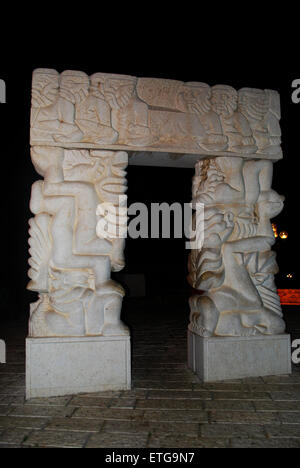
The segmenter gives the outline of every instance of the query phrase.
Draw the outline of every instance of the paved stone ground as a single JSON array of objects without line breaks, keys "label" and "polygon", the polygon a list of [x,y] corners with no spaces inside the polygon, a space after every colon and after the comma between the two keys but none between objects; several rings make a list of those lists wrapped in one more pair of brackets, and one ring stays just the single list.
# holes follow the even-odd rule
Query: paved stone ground
[{"label": "paved stone ground", "polygon": [[[26,324],[21,322],[1,325],[1,338],[5,338],[7,345],[7,364],[0,366],[0,448],[38,447],[135,448],[145,447],[154,448],[278,448],[300,448],[300,366],[294,366],[292,375],[246,379],[206,384],[201,383],[186,366],[186,336],[187,314],[178,313],[175,306],[168,309],[162,304],[155,308],[150,305],[142,310],[140,303],[127,304],[126,317],[132,328],[133,356],[133,387],[131,391],[110,392],[25,400],[24,347]],[[294,310],[285,313],[288,324],[293,332],[293,338],[300,337],[300,313]]]}]

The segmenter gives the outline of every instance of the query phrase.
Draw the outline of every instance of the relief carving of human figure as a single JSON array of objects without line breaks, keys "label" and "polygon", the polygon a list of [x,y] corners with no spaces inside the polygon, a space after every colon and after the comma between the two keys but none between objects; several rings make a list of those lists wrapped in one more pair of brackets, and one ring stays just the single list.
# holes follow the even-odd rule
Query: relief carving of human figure
[{"label": "relief carving of human figure", "polygon": [[277,154],[281,153],[281,131],[279,122],[281,117],[279,96],[277,92],[272,90],[265,90],[244,88],[239,91],[239,110],[247,119],[251,127],[258,149],[258,153],[265,154]]},{"label": "relief carving of human figure", "polygon": [[148,105],[139,98],[136,91],[137,78],[129,76],[97,74],[97,78],[102,80],[102,89],[106,100],[109,104],[111,108],[112,127],[119,132],[118,144],[137,146],[148,146],[155,142],[155,137],[151,134],[151,130],[149,124],[149,118]]},{"label": "relief carving of human figure", "polygon": [[282,210],[284,199],[271,189],[272,171],[272,163],[268,161],[244,161],[240,158],[216,158],[209,160],[200,161],[197,165],[193,189],[193,202],[205,204],[204,225],[204,242],[201,251],[193,250],[190,256],[190,284],[200,292],[190,298],[191,315],[189,329],[203,336],[251,336],[259,334],[281,334],[285,329],[279,299],[274,281],[274,275],[277,271],[275,255],[270,249],[275,240],[270,220]]},{"label": "relief carving of human figure", "polygon": [[[119,258],[120,248],[115,248],[113,241],[95,236],[97,222],[96,209],[99,202],[99,194],[94,185],[102,178],[99,184],[105,188],[105,169],[97,159],[93,159],[77,151],[70,152],[68,163],[64,162],[65,152],[62,148],[44,147],[32,147],[32,161],[38,173],[44,177],[44,181],[38,181],[33,184],[30,208],[35,215],[30,221],[30,266],[29,275],[31,279],[28,288],[40,293],[39,301],[31,305],[30,328],[30,336],[73,336],[127,334],[128,330],[120,320],[121,305],[124,294],[123,288],[109,278],[112,268],[118,271],[123,265],[123,259]],[[113,152],[104,152],[104,160],[110,159],[113,165]],[[125,153],[121,153],[118,162],[124,167],[127,163],[124,157]],[[117,181],[122,185],[123,177]]]},{"label": "relief carving of human figure", "polygon": [[82,132],[75,122],[75,106],[80,104],[87,97],[89,88],[89,78],[85,73],[78,71],[66,71],[59,75],[55,70],[39,69],[33,73],[32,94],[31,131],[31,139],[36,142],[55,142],[59,143],[68,142],[80,142],[83,136]]},{"label": "relief carving of human figure", "polygon": [[145,79],[138,83],[138,90],[143,98],[149,104],[149,116],[151,132],[157,139],[157,145],[164,147],[178,147],[193,150],[203,149],[207,151],[226,151],[228,146],[228,139],[224,134],[219,116],[213,111],[210,100],[211,96],[211,89],[206,83],[196,82],[182,83],[170,80],[153,80]]},{"label": "relief carving of human figure", "polygon": [[75,122],[84,134],[81,142],[85,142],[97,144],[113,144],[117,142],[119,134],[116,130],[112,128],[111,117],[111,109],[105,97],[103,90],[105,82],[101,74],[95,74],[90,77],[90,91],[88,96],[76,105],[76,111]]},{"label": "relief carving of human figure", "polygon": [[206,83],[191,82],[183,85],[177,97],[177,106],[179,110],[189,114],[185,115],[186,121],[187,133],[193,129],[193,131],[190,135],[191,138],[197,139],[198,145],[202,148],[208,151],[225,151],[228,147],[228,139],[224,134],[219,116],[212,110],[212,106],[210,101],[212,93],[210,88]]},{"label": "relief carving of human figure", "polygon": [[257,149],[254,138],[253,137],[251,128],[245,116],[238,111],[238,92],[233,88],[226,85],[217,85],[212,87],[212,93],[211,102],[213,111],[219,115],[222,125],[224,135],[226,135],[228,139],[228,151],[239,153],[248,154],[255,153]]}]

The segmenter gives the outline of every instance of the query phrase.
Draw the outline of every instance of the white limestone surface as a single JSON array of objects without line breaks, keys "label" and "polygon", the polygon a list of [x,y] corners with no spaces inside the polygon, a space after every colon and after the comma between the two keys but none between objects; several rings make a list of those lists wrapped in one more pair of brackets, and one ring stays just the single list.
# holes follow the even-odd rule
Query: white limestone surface
[{"label": "white limestone surface", "polygon": [[93,337],[26,338],[26,399],[37,397],[47,397],[90,392],[125,390],[130,389],[131,380],[130,359],[130,336],[122,336],[98,337]]},{"label": "white limestone surface", "polygon": [[97,73],[90,76],[81,71],[67,70],[61,73],[52,69],[38,69],[33,72],[30,139],[32,163],[42,179],[33,183],[30,206],[33,216],[29,222],[29,289],[39,294],[37,301],[30,306],[29,335],[27,342],[27,398],[114,389],[129,388],[129,329],[121,322],[121,311],[124,289],[111,278],[111,272],[120,272],[125,264],[124,252],[127,222],[126,169],[128,163],[188,167],[196,163],[196,172],[193,182],[193,207],[203,213],[203,220],[196,228],[196,237],[204,241],[191,251],[189,262],[189,281],[195,292],[190,301],[191,314],[189,326],[193,367],[206,379],[264,375],[287,371],[287,335],[283,335],[285,326],[274,277],[278,270],[272,246],[275,241],[270,220],[282,211],[284,198],[271,189],[273,162],[281,158],[280,99],[277,91],[244,88],[237,90],[227,85],[210,86],[204,83]]},{"label": "white limestone surface", "polygon": [[105,221],[105,215],[97,212],[102,207],[102,212],[109,210],[117,215],[112,215],[107,223],[110,230],[115,231],[127,222],[126,213],[122,218],[119,214],[119,195],[123,195],[126,190],[126,168],[128,161],[127,152],[67,150],[62,148],[42,147],[33,147],[31,151],[32,161],[36,170],[45,179],[36,181],[32,187],[30,208],[34,216],[29,221],[30,268],[28,274],[30,278],[28,289],[39,293],[38,300],[30,305],[29,337],[91,336],[96,335],[103,336],[128,335],[129,331],[120,319],[122,302],[125,292],[121,286],[111,279],[111,271],[119,271],[125,266],[124,253],[125,238],[114,237],[107,231],[100,232],[97,227],[101,221]]},{"label": "white limestone surface", "polygon": [[291,346],[290,335],[286,334],[265,336],[239,337],[213,337],[205,338],[188,331],[188,365],[199,377],[202,381],[207,382],[273,375],[282,375],[291,373]]},{"label": "white limestone surface", "polygon": [[[241,158],[217,157],[199,161],[196,165],[196,172],[193,182],[193,205],[195,212],[197,238],[201,241],[191,252],[189,262],[189,281],[195,292],[190,299],[191,312],[189,330],[204,337],[216,336],[220,337],[233,336],[279,335],[285,332],[285,324],[274,277],[278,271],[275,253],[271,249],[275,241],[271,220],[280,213],[284,205],[284,198],[272,189],[273,163],[267,160],[247,161]],[[198,213],[203,213],[203,217],[197,217]]]},{"label": "white limestone surface", "polygon": [[32,88],[31,127],[31,146],[62,146],[69,148],[122,149],[126,151],[145,151],[215,155],[237,155],[248,157],[270,158],[276,160],[281,158],[280,101],[277,91],[244,88],[237,90],[227,85],[210,86],[201,82],[182,82],[176,80],[138,77],[106,73],[95,73],[90,76],[81,71],[67,70],[60,73],[52,69],[37,69],[33,71]]}]

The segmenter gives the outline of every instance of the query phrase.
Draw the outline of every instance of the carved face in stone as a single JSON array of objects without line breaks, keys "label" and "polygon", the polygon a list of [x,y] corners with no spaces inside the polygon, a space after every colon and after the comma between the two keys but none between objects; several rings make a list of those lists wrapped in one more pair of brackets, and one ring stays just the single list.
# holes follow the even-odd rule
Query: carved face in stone
[{"label": "carved face in stone", "polygon": [[89,89],[89,78],[86,74],[82,72],[66,71],[61,74],[60,89],[60,95],[66,99],[74,104],[80,102],[87,97]]},{"label": "carved face in stone", "polygon": [[210,111],[211,109],[211,105],[210,101],[211,95],[211,90],[209,86],[203,83],[191,82],[183,86],[179,93],[177,97],[177,108],[183,112],[187,112],[196,113],[201,115]]},{"label": "carved face in stone", "polygon": [[90,89],[90,91],[91,95],[95,96],[97,98],[103,99],[105,98],[104,91],[105,78],[100,74],[95,74],[90,77],[91,82]]},{"label": "carved face in stone", "polygon": [[56,168],[59,175],[61,174],[62,170],[62,164],[64,156],[64,152],[63,148],[42,146],[35,146],[31,148],[31,158],[34,165],[35,169],[39,175],[45,177],[46,173],[50,167]]},{"label": "carved face in stone", "polygon": [[258,120],[262,120],[268,111],[269,107],[269,98],[267,94],[266,94],[264,90],[243,88],[239,92],[239,104],[238,108],[245,116],[251,119]]},{"label": "carved face in stone", "polygon": [[212,87],[212,93],[211,102],[213,111],[219,115],[225,118],[232,116],[237,109],[238,97],[237,91],[233,88],[229,86],[221,85],[216,86]]},{"label": "carved face in stone", "polygon": [[258,199],[257,205],[257,209],[260,218],[265,217],[271,219],[276,216],[282,211],[284,204],[285,197],[279,194],[273,190],[266,191],[262,191]]},{"label": "carved face in stone", "polygon": [[51,69],[47,70],[42,69],[41,71],[37,70],[33,73],[32,84],[32,107],[35,108],[41,107],[45,107],[52,104],[58,96],[59,82],[59,75],[56,71]]},{"label": "carved face in stone", "polygon": [[95,151],[91,151],[91,156],[96,159],[97,157],[98,171],[95,182],[97,191],[101,199],[115,204],[119,204],[119,196],[123,196],[127,189],[126,170],[125,170],[128,164],[128,156],[126,152],[121,151],[115,152]]},{"label": "carved face in stone", "polygon": [[105,81],[104,88],[106,98],[110,105],[114,109],[120,109],[126,107],[133,96],[135,94],[136,78],[127,77],[123,79],[109,78]]}]

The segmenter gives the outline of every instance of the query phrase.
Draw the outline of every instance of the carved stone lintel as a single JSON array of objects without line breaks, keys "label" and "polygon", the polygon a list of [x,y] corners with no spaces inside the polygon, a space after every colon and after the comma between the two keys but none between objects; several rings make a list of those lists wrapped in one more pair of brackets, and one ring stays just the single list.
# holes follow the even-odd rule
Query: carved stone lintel
[{"label": "carved stone lintel", "polygon": [[69,148],[93,148],[134,150],[199,154],[206,155],[239,155],[243,157],[270,158],[275,160],[281,158],[280,104],[278,92],[269,90],[260,90],[244,88],[238,91],[229,86],[219,85],[211,87],[202,82],[188,82],[151,78],[138,78],[126,75],[98,73],[89,76],[82,72],[68,70],[61,73],[51,69],[38,69],[33,72],[31,120],[31,145],[63,146]]},{"label": "carved stone lintel", "polygon": [[278,269],[271,247],[275,241],[270,219],[280,213],[283,207],[283,197],[279,195],[271,188],[272,176],[272,162],[263,160],[257,161],[252,160],[246,161],[241,158],[223,158],[218,157],[199,161],[196,166],[196,173],[193,183],[193,204],[197,211],[197,204],[204,204],[204,225],[197,226],[197,230],[203,230],[204,237],[202,249],[191,251],[189,265],[190,272],[189,280],[194,289],[198,291],[190,300],[191,312],[189,330],[204,337],[217,336],[252,336],[262,334],[270,335],[283,333],[285,328],[279,299],[274,281],[274,276]]}]

